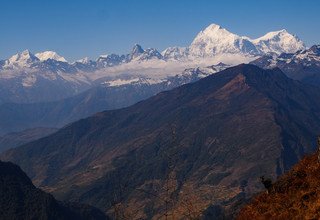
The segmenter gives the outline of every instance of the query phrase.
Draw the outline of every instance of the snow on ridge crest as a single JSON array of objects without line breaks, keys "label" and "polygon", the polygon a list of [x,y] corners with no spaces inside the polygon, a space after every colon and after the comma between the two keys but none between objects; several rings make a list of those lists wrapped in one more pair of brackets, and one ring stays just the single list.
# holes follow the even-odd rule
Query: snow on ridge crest
[{"label": "snow on ridge crest", "polygon": [[289,53],[295,52],[302,49],[306,49],[304,43],[297,37],[289,33],[284,29],[278,31],[270,32],[259,38],[255,39],[251,39],[245,36],[239,36],[233,33],[232,33],[218,25],[213,24],[210,25],[198,34],[192,43],[189,48],[190,54],[197,57],[212,56],[218,54],[229,53],[233,54],[236,53],[240,53],[257,56],[269,53],[273,53],[280,54],[284,52]]},{"label": "snow on ridge crest", "polygon": [[[201,63],[207,60],[212,63],[221,61],[227,62],[220,57],[228,57],[228,61],[233,56],[238,57],[251,59],[263,55],[271,53],[277,54],[286,53],[291,53],[305,49],[304,43],[297,37],[289,33],[284,29],[283,30],[270,32],[261,37],[254,39],[244,36],[240,36],[231,32],[217,24],[211,24],[203,30],[199,32],[192,42],[189,47],[169,47],[160,53],[155,49],[149,48],[144,50],[139,44],[135,44],[130,53],[122,55],[112,54],[101,56],[94,61],[87,59],[83,59],[73,63],[67,63],[66,59],[53,51],[46,51],[33,55],[28,50],[13,56],[9,59],[3,62],[4,64],[0,69],[26,67],[35,66],[34,63],[40,63],[49,59],[64,62],[69,65],[71,70],[78,71],[80,67],[82,71],[92,71],[104,68],[109,68],[130,63],[139,63],[142,65],[146,65],[155,61],[162,63],[170,62],[191,63]],[[55,65],[55,61],[52,63],[47,65]],[[79,63],[85,64],[80,66]]]},{"label": "snow on ridge crest", "polygon": [[40,52],[35,54],[35,55],[40,61],[44,61],[50,59],[57,60],[55,61],[67,62],[67,60],[63,57],[61,56],[57,53],[53,51],[43,51],[45,52]]}]

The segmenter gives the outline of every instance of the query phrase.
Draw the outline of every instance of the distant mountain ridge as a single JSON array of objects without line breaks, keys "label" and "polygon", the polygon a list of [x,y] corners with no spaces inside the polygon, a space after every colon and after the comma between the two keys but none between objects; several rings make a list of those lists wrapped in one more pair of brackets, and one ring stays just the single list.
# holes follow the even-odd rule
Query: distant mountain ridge
[{"label": "distant mountain ridge", "polygon": [[[246,55],[252,55],[257,56],[270,53],[274,54],[287,53],[292,53],[306,48],[303,42],[296,36],[289,33],[284,29],[279,31],[270,32],[259,38],[255,39],[239,36],[216,24],[211,24],[197,35],[189,47],[170,47],[161,52],[153,48],[148,48],[144,50],[139,44],[135,44],[130,53],[125,55],[109,54],[98,57],[96,61],[91,62],[95,64],[96,68],[109,67],[118,65],[134,61],[145,61],[153,59],[166,60],[164,61],[175,60],[191,60],[198,57],[212,57],[221,54],[235,54],[240,53]],[[19,53],[4,61],[3,69],[8,69],[14,67],[29,67],[28,63],[39,61],[45,61],[49,59],[62,62],[67,62],[65,58],[53,51],[44,51],[32,56],[27,49],[26,51]],[[89,60],[85,59],[82,59],[70,64],[74,64],[78,63],[87,64]]]},{"label": "distant mountain ridge", "polygon": [[166,91],[184,84],[194,82],[202,78],[220,71],[229,66],[221,63],[204,68],[190,68],[175,76],[160,80],[155,80],[143,77],[126,77],[118,79],[101,79],[96,86],[75,96],[52,102],[24,103],[8,103],[0,104],[0,136],[10,132],[20,132],[26,129],[41,127],[61,127],[71,122],[84,118],[101,111],[123,108],[150,97],[162,91]]},{"label": "distant mountain ridge", "polygon": [[143,49],[139,44],[134,45],[131,51],[127,54],[120,55],[116,54],[101,55],[95,60],[91,60],[86,58],[73,62],[68,62],[64,57],[53,51],[45,51],[34,54],[27,50],[17,54],[6,60],[0,61],[0,103],[10,102],[21,103],[29,103],[49,101],[55,101],[73,96],[97,85],[97,81],[101,83],[101,79],[110,77],[116,80],[123,80],[124,76],[139,77],[143,76],[155,80],[164,80],[168,77],[174,76],[180,73],[185,69],[199,67],[205,67],[222,62],[230,65],[234,65],[251,61],[263,55],[269,54],[292,53],[305,48],[304,43],[297,37],[289,33],[285,30],[271,32],[260,38],[252,39],[234,34],[216,24],[211,24],[197,35],[190,45],[186,47],[169,47],[162,52],[152,48]]},{"label": "distant mountain ridge", "polygon": [[24,130],[20,132],[9,133],[3,136],[0,136],[0,152],[2,152],[8,149],[16,147],[38,139],[49,135],[53,133],[59,129],[51,128],[34,128],[32,129]]},{"label": "distant mountain ridge", "polygon": [[218,25],[212,24],[198,34],[194,40],[189,47],[190,55],[196,57],[202,57],[213,56],[217,54],[244,54],[257,56],[265,54],[272,53],[279,54],[285,52],[291,53],[305,48],[304,43],[297,37],[291,34],[284,30],[273,32],[268,33],[262,37],[255,39],[251,39],[247,37],[243,37],[232,33]]},{"label": "distant mountain ridge", "polygon": [[320,86],[320,45],[316,45],[304,50],[300,50],[294,53],[283,53],[279,55],[266,55],[259,58],[250,63],[266,69],[270,69],[278,67],[289,77],[313,85]]}]

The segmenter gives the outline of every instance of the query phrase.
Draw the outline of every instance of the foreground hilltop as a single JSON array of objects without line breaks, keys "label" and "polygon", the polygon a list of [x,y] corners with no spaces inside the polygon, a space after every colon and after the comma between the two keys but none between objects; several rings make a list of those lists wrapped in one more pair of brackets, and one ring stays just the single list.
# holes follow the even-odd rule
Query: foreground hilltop
[{"label": "foreground hilltop", "polygon": [[107,220],[106,216],[98,209],[85,205],[81,205],[73,203],[63,203],[54,199],[54,197],[36,188],[26,174],[15,164],[8,162],[0,162],[0,219],[12,220],[15,219],[23,219],[27,220],[32,219],[44,219],[67,220],[73,219],[84,220]]},{"label": "foreground hilltop", "polygon": [[240,213],[238,220],[255,219],[320,219],[320,163],[318,160],[318,152],[306,157],[297,164],[288,173],[281,177],[278,181],[274,183],[269,193],[263,192],[253,199]]}]

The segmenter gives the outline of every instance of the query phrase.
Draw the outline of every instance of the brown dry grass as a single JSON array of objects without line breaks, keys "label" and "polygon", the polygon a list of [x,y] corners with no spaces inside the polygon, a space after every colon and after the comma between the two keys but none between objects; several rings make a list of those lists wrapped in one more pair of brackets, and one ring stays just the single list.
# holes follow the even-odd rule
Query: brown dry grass
[{"label": "brown dry grass", "polygon": [[286,174],[281,177],[278,181],[273,184],[273,187],[270,193],[264,192],[255,197],[251,202],[241,210],[238,216],[237,220],[258,219],[320,219],[320,164],[317,159],[318,153],[308,156],[307,156],[296,165]]}]

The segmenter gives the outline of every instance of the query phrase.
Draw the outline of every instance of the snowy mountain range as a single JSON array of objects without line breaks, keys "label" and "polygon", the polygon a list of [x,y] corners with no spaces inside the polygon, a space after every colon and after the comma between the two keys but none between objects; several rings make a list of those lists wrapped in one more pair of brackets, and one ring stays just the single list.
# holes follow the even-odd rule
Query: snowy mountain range
[{"label": "snowy mountain range", "polygon": [[304,50],[300,50],[294,53],[283,53],[278,56],[274,55],[265,55],[251,62],[253,64],[266,69],[271,69],[277,67],[281,69],[288,77],[308,83],[313,85],[320,86],[320,45],[316,45]]},{"label": "snowy mountain range", "polygon": [[95,60],[91,60],[86,58],[73,62],[68,62],[64,57],[53,51],[47,51],[34,54],[27,50],[17,54],[6,60],[0,61],[0,102],[34,102],[53,101],[72,96],[88,89],[101,83],[105,86],[111,86],[128,84],[142,82],[152,84],[165,81],[169,78],[183,73],[185,69],[199,67],[205,67],[222,62],[228,65],[234,65],[240,63],[246,63],[264,55],[272,54],[277,55],[284,53],[291,53],[305,49],[304,43],[297,37],[284,30],[269,33],[257,39],[252,39],[232,33],[218,25],[211,24],[197,35],[189,47],[170,47],[161,52],[153,48],[144,49],[138,44],[134,45],[130,53],[122,55],[114,54],[101,55]]},{"label": "snowy mountain range", "polygon": [[247,37],[243,36],[239,36],[230,32],[218,25],[212,24],[198,34],[194,40],[191,44],[189,48],[189,54],[194,57],[206,57],[215,56],[219,54],[240,54],[258,56],[264,54],[270,53],[274,53],[279,54],[285,52],[290,53],[298,51],[296,50],[304,49],[305,47],[304,43],[297,37],[289,33],[285,30],[277,31],[268,33],[260,38],[255,39],[251,39]]},{"label": "snowy mountain range", "polygon": [[182,61],[189,62],[199,58],[212,58],[220,55],[233,54],[241,55],[251,57],[265,55],[271,53],[275,54],[288,53],[293,53],[299,50],[305,49],[304,43],[296,36],[289,33],[284,29],[279,31],[271,32],[257,39],[251,39],[247,37],[234,34],[216,24],[211,24],[197,35],[189,47],[170,47],[161,52],[153,48],[148,48],[144,50],[138,43],[134,46],[129,54],[121,55],[114,54],[102,55],[94,61],[85,58],[72,63],[68,63],[65,58],[53,51],[48,51],[32,54],[27,50],[17,54],[4,61],[4,65],[1,66],[2,69],[11,69],[17,67],[31,67],[35,64],[50,60],[67,63],[78,70],[84,70],[78,64],[89,65],[98,69],[116,66],[127,63],[155,60],[170,61]]}]

